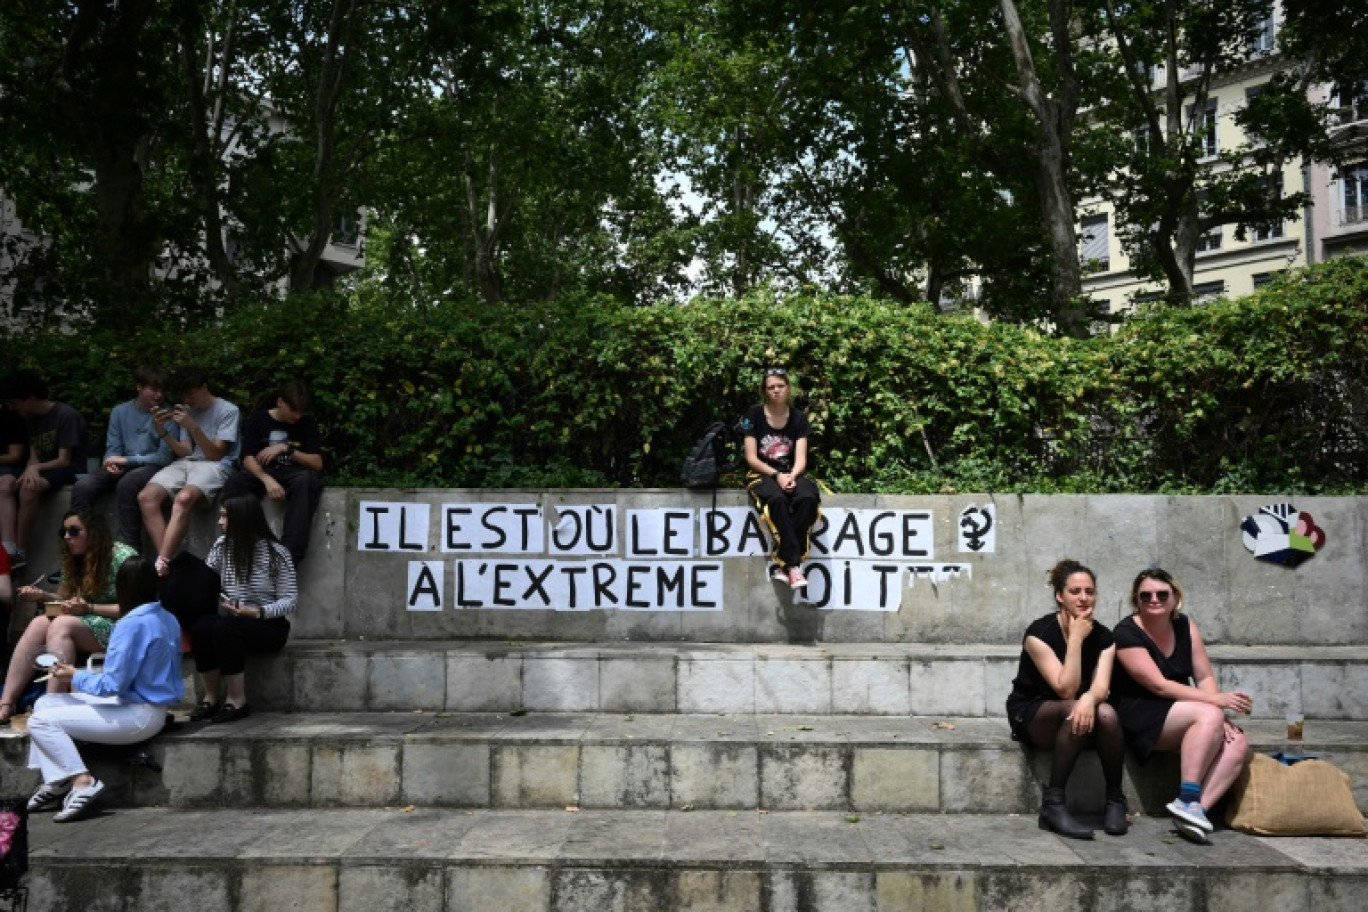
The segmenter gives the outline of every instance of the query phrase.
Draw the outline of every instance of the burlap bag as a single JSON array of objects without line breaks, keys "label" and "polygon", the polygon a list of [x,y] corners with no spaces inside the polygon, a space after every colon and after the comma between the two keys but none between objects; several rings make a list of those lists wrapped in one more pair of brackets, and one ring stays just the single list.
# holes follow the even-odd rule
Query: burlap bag
[{"label": "burlap bag", "polygon": [[1227,822],[1232,829],[1249,834],[1293,836],[1314,835],[1368,836],[1363,816],[1354,802],[1349,776],[1324,760],[1305,760],[1288,767],[1266,755],[1255,753],[1230,791],[1226,813]]}]

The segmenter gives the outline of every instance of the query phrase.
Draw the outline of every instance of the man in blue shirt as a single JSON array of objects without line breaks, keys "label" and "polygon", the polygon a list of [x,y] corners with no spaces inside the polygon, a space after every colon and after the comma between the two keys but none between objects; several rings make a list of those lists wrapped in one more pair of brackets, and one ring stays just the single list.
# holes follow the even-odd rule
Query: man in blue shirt
[{"label": "man in blue shirt", "polygon": [[72,490],[71,509],[88,509],[100,496],[115,490],[118,523],[115,538],[141,550],[143,521],[137,495],[157,471],[172,461],[173,455],[169,444],[157,433],[152,412],[162,404],[165,374],[159,367],[141,366],[134,371],[135,397],[118,405],[111,411],[106,436],[106,448],[102,464],[95,470],[77,481]]}]

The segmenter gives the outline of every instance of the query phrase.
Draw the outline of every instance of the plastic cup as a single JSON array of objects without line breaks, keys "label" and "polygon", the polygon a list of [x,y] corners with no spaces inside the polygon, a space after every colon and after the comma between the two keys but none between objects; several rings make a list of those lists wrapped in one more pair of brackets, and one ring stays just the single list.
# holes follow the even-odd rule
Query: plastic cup
[{"label": "plastic cup", "polygon": [[1302,742],[1304,737],[1304,714],[1299,712],[1289,712],[1286,716],[1286,732],[1287,740],[1293,742]]}]

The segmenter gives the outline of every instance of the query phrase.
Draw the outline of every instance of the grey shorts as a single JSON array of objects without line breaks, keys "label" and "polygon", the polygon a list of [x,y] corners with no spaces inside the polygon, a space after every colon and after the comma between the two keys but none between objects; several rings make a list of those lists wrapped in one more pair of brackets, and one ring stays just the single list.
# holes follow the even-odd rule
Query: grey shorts
[{"label": "grey shorts", "polygon": [[222,486],[230,473],[230,468],[221,463],[198,460],[181,459],[171,463],[157,472],[147,483],[158,485],[172,495],[187,486],[193,486],[200,490],[207,498],[212,498]]}]

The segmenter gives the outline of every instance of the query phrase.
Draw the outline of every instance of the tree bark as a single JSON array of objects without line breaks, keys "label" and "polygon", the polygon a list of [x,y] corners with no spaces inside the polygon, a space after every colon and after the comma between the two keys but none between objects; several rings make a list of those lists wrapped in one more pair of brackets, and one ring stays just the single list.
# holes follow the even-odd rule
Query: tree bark
[{"label": "tree bark", "polygon": [[359,0],[336,0],[332,7],[318,81],[314,94],[315,158],[313,173],[313,218],[310,236],[297,253],[291,268],[290,287],[292,291],[312,291],[324,284],[318,279],[317,268],[331,235],[332,225],[332,205],[336,190],[337,177],[335,163],[336,140],[335,131],[336,108],[346,70],[347,53]]},{"label": "tree bark", "polygon": [[479,194],[473,178],[471,156],[467,153],[463,175],[467,198],[467,213],[473,250],[476,285],[485,303],[499,303],[503,297],[503,278],[499,268],[499,248],[502,233],[510,216],[517,189],[511,189],[501,197],[501,174],[497,147],[491,143],[489,150],[489,163],[487,171],[487,198],[482,218]]},{"label": "tree bark", "polygon": [[1086,315],[1080,305],[1082,278],[1075,221],[1077,216],[1068,182],[1068,145],[1077,102],[1077,88],[1073,70],[1067,11],[1062,0],[1050,0],[1051,29],[1061,73],[1060,99],[1046,96],[1037,75],[1028,39],[1013,0],[1000,0],[1004,24],[1017,72],[1019,96],[1035,117],[1039,128],[1035,153],[1040,212],[1048,237],[1052,265],[1051,310],[1060,329],[1072,337],[1086,337],[1088,333]]},{"label": "tree bark", "polygon": [[[84,138],[93,165],[97,228],[92,247],[100,279],[95,317],[100,326],[123,326],[146,320],[152,312],[151,273],[160,242],[146,214],[144,173],[152,132],[137,102],[148,94],[138,56],[128,50],[140,46],[139,38],[156,6],[153,0],[128,0],[111,9],[105,3],[87,2],[78,7],[53,80],[56,103],[76,136]],[[89,80],[89,73],[77,74],[78,69],[98,74],[87,93],[75,87]],[[97,40],[102,18],[108,16],[107,37]]]},{"label": "tree bark", "polygon": [[216,87],[212,80],[213,63],[216,52],[211,38],[202,75],[196,53],[198,37],[205,27],[197,0],[177,0],[177,10],[181,40],[181,64],[190,112],[190,124],[193,134],[191,154],[190,177],[204,229],[204,251],[214,277],[229,296],[237,294],[239,282],[225,249],[219,182],[218,158],[222,125],[220,103],[212,120],[208,115],[205,98],[207,87],[214,86],[220,93],[224,90],[226,77],[232,58],[232,23],[223,37],[220,77]]}]

